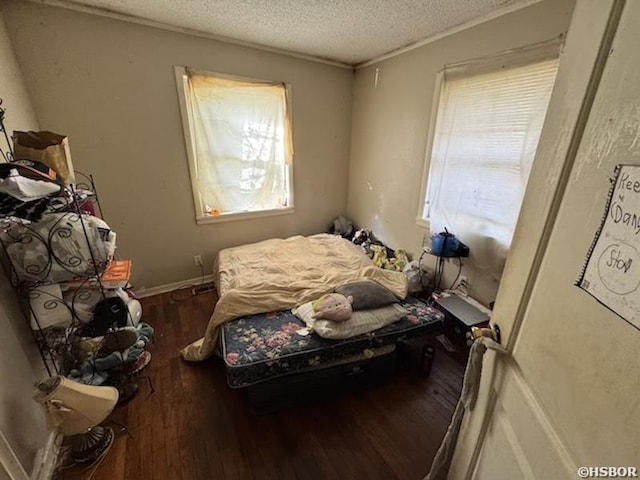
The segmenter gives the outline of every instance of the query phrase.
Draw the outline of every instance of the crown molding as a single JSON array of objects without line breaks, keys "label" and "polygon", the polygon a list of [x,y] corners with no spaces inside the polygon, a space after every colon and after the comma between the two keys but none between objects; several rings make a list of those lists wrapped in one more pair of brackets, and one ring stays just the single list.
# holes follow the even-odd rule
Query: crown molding
[{"label": "crown molding", "polygon": [[364,68],[405,53],[442,39],[453,34],[472,28],[486,22],[527,7],[540,2],[541,0],[527,0],[525,1],[509,5],[469,21],[465,22],[423,39],[407,45],[361,63],[355,64],[353,68],[356,70]]}]

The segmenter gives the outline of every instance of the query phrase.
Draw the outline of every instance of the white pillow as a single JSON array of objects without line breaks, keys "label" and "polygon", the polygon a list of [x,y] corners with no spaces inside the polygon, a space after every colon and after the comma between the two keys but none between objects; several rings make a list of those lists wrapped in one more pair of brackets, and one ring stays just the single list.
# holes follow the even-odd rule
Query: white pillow
[{"label": "white pillow", "polygon": [[307,327],[311,329],[322,337],[329,339],[344,339],[371,332],[390,324],[404,317],[408,312],[398,304],[394,304],[374,309],[354,311],[351,318],[345,321],[337,322],[322,319],[318,320],[313,318],[313,302],[309,302],[291,310],[295,315],[306,323]]}]

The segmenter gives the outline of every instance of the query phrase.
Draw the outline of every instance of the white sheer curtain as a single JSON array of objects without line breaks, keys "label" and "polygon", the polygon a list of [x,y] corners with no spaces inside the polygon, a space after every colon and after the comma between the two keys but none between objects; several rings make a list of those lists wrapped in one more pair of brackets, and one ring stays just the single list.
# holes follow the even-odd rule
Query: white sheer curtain
[{"label": "white sheer curtain", "polygon": [[429,218],[432,233],[443,231],[445,226],[471,248],[471,260],[475,267],[499,281],[511,241],[537,146],[558,67],[558,59],[552,59],[513,68],[506,68],[470,75],[445,75],[439,103],[437,119],[433,141],[427,197],[422,218]]},{"label": "white sheer curtain", "polygon": [[292,160],[291,124],[289,116],[286,86],[282,83],[243,81],[216,76],[187,69],[188,96],[193,124],[192,129],[196,162],[195,167],[198,187],[203,210],[223,214],[277,209],[290,206],[290,168]]}]

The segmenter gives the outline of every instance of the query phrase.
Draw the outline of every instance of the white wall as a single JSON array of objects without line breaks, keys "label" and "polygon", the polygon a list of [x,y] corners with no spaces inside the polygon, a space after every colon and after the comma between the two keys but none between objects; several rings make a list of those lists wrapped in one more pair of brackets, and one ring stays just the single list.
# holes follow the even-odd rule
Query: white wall
[{"label": "white wall", "polygon": [[[26,322],[16,300],[14,292],[4,274],[0,274],[0,431],[4,434],[26,471],[31,471],[36,451],[44,445],[48,433],[41,408],[32,398],[34,382],[45,376],[44,369]],[[7,110],[7,130],[37,129],[38,125],[22,79],[4,23],[0,12],[0,91],[0,95]],[[4,138],[0,142],[4,151]]]},{"label": "white wall", "polygon": [[[363,69],[357,70],[355,77],[352,120],[351,157],[349,181],[348,215],[361,226],[372,229],[381,239],[394,248],[405,248],[415,254],[419,254],[425,229],[416,224],[428,129],[437,72],[446,65],[544,41],[553,38],[567,30],[573,7],[573,0],[547,0],[452,35]],[[465,274],[469,277],[470,293],[487,303],[495,299],[498,284],[467,268]],[[457,272],[457,261],[448,265],[446,280],[451,281]],[[378,86],[373,84],[378,68]],[[433,265],[435,259],[427,258],[428,265]]]},{"label": "white wall", "polygon": [[[118,247],[121,255],[134,261],[134,285],[139,288],[169,283],[200,275],[191,258],[200,253],[208,266],[220,248],[278,236],[316,233],[325,230],[333,218],[346,210],[353,72],[349,70],[184,34],[33,3],[8,1],[5,7],[9,30],[42,128],[69,135],[73,161],[77,169],[94,173],[107,222],[118,233]],[[295,214],[201,226],[196,225],[173,68],[174,64],[262,79],[291,82],[293,91],[294,169]]]}]

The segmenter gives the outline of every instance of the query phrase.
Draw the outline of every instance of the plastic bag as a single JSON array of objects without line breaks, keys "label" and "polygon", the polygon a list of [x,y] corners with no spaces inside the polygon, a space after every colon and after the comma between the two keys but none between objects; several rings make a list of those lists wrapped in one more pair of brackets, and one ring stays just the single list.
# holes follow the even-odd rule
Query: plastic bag
[{"label": "plastic bag", "polygon": [[424,289],[424,287],[430,284],[434,273],[424,265],[421,266],[417,259],[408,263],[403,270],[408,284],[408,292],[412,294],[421,293]]},{"label": "plastic bag", "polygon": [[408,288],[408,292],[413,294],[422,291],[422,284],[420,268],[418,261],[411,261],[404,267],[403,272],[407,278]]}]

